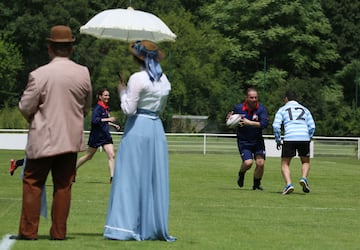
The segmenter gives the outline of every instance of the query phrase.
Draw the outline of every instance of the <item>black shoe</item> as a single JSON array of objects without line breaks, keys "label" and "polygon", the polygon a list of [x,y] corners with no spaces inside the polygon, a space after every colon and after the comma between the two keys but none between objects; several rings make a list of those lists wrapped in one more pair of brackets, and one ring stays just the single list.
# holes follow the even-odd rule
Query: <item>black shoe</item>
[{"label": "black shoe", "polygon": [[255,178],[254,176],[253,185],[253,190],[258,190],[262,191],[263,189],[261,186],[261,178]]},{"label": "black shoe", "polygon": [[28,238],[21,235],[11,235],[9,238],[9,239],[14,240],[37,240],[37,238]]},{"label": "black shoe", "polygon": [[237,183],[239,187],[243,187],[244,185],[244,180],[245,172],[239,172]]},{"label": "black shoe", "polygon": [[253,186],[253,190],[256,190],[263,191],[263,188],[260,186]]}]

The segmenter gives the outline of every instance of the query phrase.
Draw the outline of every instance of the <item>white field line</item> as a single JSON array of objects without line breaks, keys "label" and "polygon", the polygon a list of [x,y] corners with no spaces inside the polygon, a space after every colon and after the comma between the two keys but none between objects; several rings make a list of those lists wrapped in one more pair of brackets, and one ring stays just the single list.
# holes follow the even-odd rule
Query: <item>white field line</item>
[{"label": "white field line", "polygon": [[[312,210],[317,211],[315,210],[321,211],[319,210],[326,211],[359,211],[360,209],[360,208],[350,207],[307,207],[298,207],[278,206],[261,206],[247,205],[245,206],[243,205],[238,206],[241,208],[249,208],[268,209],[291,209],[308,210]],[[228,206],[225,204],[221,204],[217,205],[213,205],[209,207],[222,207],[226,208]]]},{"label": "white field line", "polygon": [[10,235],[8,234],[6,234],[6,236],[5,234],[0,242],[0,250],[10,250],[12,246],[16,241],[15,240],[11,240],[9,239]]}]

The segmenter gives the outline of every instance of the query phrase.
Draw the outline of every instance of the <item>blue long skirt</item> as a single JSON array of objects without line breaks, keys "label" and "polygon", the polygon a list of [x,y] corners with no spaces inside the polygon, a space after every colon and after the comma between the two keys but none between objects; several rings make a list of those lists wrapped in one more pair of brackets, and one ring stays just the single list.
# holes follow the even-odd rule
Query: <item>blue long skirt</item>
[{"label": "blue long skirt", "polygon": [[122,139],[120,143],[115,162],[115,170],[111,188],[104,234],[104,238],[119,240],[158,240],[173,241],[177,239],[168,234],[169,187],[168,166],[168,151],[166,138],[161,120],[157,117],[153,117],[146,115],[135,115],[128,118]]}]

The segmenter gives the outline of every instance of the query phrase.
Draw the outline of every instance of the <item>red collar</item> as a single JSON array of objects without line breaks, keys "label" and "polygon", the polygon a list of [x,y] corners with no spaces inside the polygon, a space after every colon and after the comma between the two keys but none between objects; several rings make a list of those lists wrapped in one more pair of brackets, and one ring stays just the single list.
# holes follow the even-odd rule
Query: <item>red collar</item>
[{"label": "red collar", "polygon": [[257,101],[255,109],[252,110],[248,108],[247,102],[245,101],[242,108],[243,111],[247,111],[250,112],[254,110],[257,110],[259,106],[259,104]]},{"label": "red collar", "polygon": [[100,100],[99,100],[97,104],[107,110],[108,110],[108,108],[109,106]]}]

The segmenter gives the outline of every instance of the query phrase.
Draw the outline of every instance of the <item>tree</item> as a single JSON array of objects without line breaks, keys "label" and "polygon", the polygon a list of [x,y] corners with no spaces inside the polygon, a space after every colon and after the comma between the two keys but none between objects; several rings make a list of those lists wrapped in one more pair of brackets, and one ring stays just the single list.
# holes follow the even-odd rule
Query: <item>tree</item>
[{"label": "tree", "polygon": [[[212,120],[219,124],[223,124],[225,115],[231,106],[224,99],[218,97],[224,95],[233,96],[235,95],[231,92],[234,88],[230,78],[229,72],[222,61],[226,48],[226,44],[218,33],[211,30],[208,26],[204,25],[198,30],[191,21],[193,17],[181,7],[161,17],[178,36],[176,43],[169,42],[165,42],[158,45],[166,52],[166,57],[162,64],[163,69],[172,84],[172,89],[164,118],[169,122],[173,114],[207,115]],[[128,52],[128,44],[122,42],[99,39],[94,39],[90,37],[83,37],[81,40],[81,47],[79,60],[92,68],[92,77],[95,79],[94,84],[95,89],[100,86],[111,86],[112,96],[117,96],[116,92],[117,80],[116,72],[124,72],[128,76],[138,69]],[[113,100],[115,108],[118,104],[118,100]],[[88,46],[83,46],[85,42]]]},{"label": "tree", "polygon": [[338,51],[341,56],[337,62],[337,69],[341,68],[355,59],[359,59],[360,53],[360,35],[358,31],[360,27],[360,17],[358,14],[360,7],[360,2],[351,0],[322,0],[321,4],[324,10],[324,13],[328,19],[331,25],[333,31],[330,35],[331,39],[336,43]]},{"label": "tree", "polygon": [[77,30],[80,25],[87,17],[89,8],[87,7],[88,1],[84,0],[80,0],[70,1],[62,0],[54,2],[49,0],[43,1],[24,1],[17,0],[13,1],[6,1],[1,3],[0,18],[0,33],[6,42],[17,47],[22,57],[24,67],[22,71],[18,71],[16,76],[17,82],[15,90],[20,96],[25,86],[29,72],[42,65],[47,63],[49,59],[47,52],[47,43],[46,39],[49,35],[49,31],[51,26],[60,24],[69,25],[73,30],[76,37],[78,36]]},{"label": "tree", "polygon": [[4,108],[5,103],[12,106],[18,103],[18,94],[16,91],[17,80],[16,77],[18,72],[22,70],[23,64],[21,56],[17,48],[13,45],[7,43],[0,39],[0,59],[1,57],[0,64],[0,98],[2,101],[0,104],[0,108]]},{"label": "tree", "polygon": [[[341,90],[344,96],[344,101],[348,106],[353,107],[358,108],[356,107],[355,107],[355,103],[356,95],[360,94],[355,92],[358,91],[359,93],[359,80],[360,62],[356,60],[354,60],[354,61],[346,65],[345,65],[343,69],[334,74],[334,79],[342,88]],[[358,85],[358,88],[356,88],[356,85]]]},{"label": "tree", "polygon": [[235,81],[231,81],[231,75],[224,62],[224,57],[227,53],[228,47],[227,42],[219,33],[211,29],[210,25],[203,23],[197,27],[192,23],[193,16],[188,12],[179,10],[170,14],[167,19],[168,23],[174,27],[174,31],[178,36],[177,42],[169,44],[167,48],[170,54],[170,58],[165,66],[170,68],[169,74],[173,87],[169,102],[173,113],[177,114],[200,115],[206,115],[219,124],[223,124],[226,113],[232,108],[233,96],[237,97],[233,91],[237,89]]},{"label": "tree", "polygon": [[235,0],[229,1],[219,0],[212,4],[204,7],[203,12],[213,26],[232,41],[232,50],[231,61],[232,69],[248,72],[247,78],[251,78],[255,72],[263,69],[263,59],[266,55],[268,65],[288,72],[288,77],[318,76],[321,71],[326,69],[326,65],[338,58],[335,45],[328,39],[331,32],[331,27],[327,19],[322,12],[320,4],[315,1],[288,1],[284,0],[276,1],[259,0],[251,1],[242,0],[244,1]]},{"label": "tree", "polygon": [[332,27],[331,39],[336,43],[340,57],[332,66],[328,71],[337,72],[334,78],[337,80],[337,83],[343,86],[343,94],[346,103],[351,106],[356,102],[356,96],[360,93],[356,93],[357,89],[355,85],[359,83],[355,77],[359,77],[359,73],[360,43],[360,35],[358,31],[360,28],[360,16],[357,14],[360,7],[360,1],[343,0],[339,1],[329,0],[322,0],[321,2],[326,16],[327,16]]},{"label": "tree", "polygon": [[[266,104],[269,108],[270,118],[275,114],[277,104],[281,105],[282,98],[286,89],[290,87],[296,90],[300,96],[304,97],[303,101],[308,102],[315,100],[319,101],[322,87],[328,84],[325,80],[327,66],[334,62],[338,57],[335,44],[330,40],[331,28],[330,23],[323,13],[320,3],[315,1],[291,1],[281,0],[277,1],[259,0],[250,1],[244,0],[218,0],[211,4],[204,6],[201,13],[212,26],[223,34],[230,42],[231,51],[226,62],[230,70],[236,73],[243,88],[249,85],[254,85],[261,91],[260,100],[266,100]],[[315,119],[321,110],[315,108],[318,103],[314,102]]]},{"label": "tree", "polygon": [[[212,124],[207,131],[220,132],[227,131],[223,124],[225,116],[235,103],[243,101],[245,88],[251,85],[258,88],[260,101],[266,105],[271,117],[282,103],[284,91],[290,87],[296,90],[302,102],[312,110],[318,125],[317,133],[325,135],[334,131],[340,135],[346,133],[355,134],[356,118],[342,117],[348,119],[339,127],[331,116],[334,108],[343,110],[348,115],[354,106],[354,82],[359,51],[357,30],[359,18],[356,12],[360,3],[348,0],[337,1],[333,0],[312,1],[260,0],[193,0],[153,0],[132,1],[132,8],[153,13],[161,18],[178,37],[175,43],[166,42],[159,44],[168,54],[162,65],[172,84],[172,89],[165,115],[166,124],[170,121],[172,114],[209,115]],[[116,88],[118,81],[116,72],[124,72],[128,75],[136,70],[128,51],[128,43],[96,38],[79,33],[79,28],[100,11],[112,8],[127,8],[130,2],[126,0],[93,0],[25,1],[15,0],[0,2],[0,37],[6,45],[0,44],[0,51],[6,51],[1,66],[10,68],[0,70],[0,74],[5,84],[0,89],[0,107],[4,106],[5,98],[9,99],[7,105],[11,108],[17,104],[17,97],[23,92],[29,72],[39,66],[48,62],[46,38],[51,26],[59,24],[70,25],[76,38],[74,61],[89,67],[93,85],[95,91],[101,87],[108,87],[111,92],[111,111],[120,111]],[[15,70],[10,67],[17,67],[19,59],[24,67]],[[15,54],[14,58],[9,58],[9,54]],[[269,127],[268,133],[273,133]],[[339,47],[340,57],[337,51]]]}]

